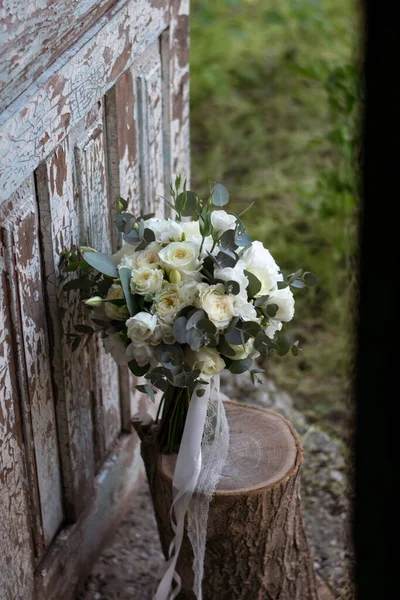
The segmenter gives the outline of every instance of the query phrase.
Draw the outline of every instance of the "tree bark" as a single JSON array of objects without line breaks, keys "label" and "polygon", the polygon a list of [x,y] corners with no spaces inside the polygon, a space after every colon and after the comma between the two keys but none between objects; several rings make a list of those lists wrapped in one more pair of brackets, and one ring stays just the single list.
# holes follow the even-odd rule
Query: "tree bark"
[{"label": "tree bark", "polygon": [[[203,589],[203,600],[318,600],[317,585],[305,531],[300,494],[300,469],[303,459],[303,451],[297,434],[289,422],[277,413],[263,408],[226,401],[225,405],[230,431],[230,444],[228,458],[209,510]],[[172,478],[177,455],[159,455],[156,442],[157,427],[145,412],[134,416],[133,424],[142,441],[141,448],[151,492],[163,551],[166,557],[172,537],[170,522],[170,508],[172,500]],[[191,544],[185,535],[176,570],[182,578],[182,590],[178,598],[182,600],[194,600]]]}]

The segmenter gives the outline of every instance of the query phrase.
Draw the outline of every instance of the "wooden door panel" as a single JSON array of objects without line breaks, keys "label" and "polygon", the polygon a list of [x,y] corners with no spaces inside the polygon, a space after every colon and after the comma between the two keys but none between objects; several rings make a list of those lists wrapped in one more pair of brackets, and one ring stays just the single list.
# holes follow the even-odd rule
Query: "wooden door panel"
[{"label": "wooden door panel", "polygon": [[74,168],[74,152],[68,137],[41,166],[36,172],[36,182],[40,211],[46,298],[49,322],[50,342],[60,443],[64,480],[64,488],[67,516],[71,520],[75,520],[90,500],[93,490],[93,480],[95,468],[93,441],[92,401],[89,350],[85,348],[78,353],[72,352],[71,345],[65,334],[74,330],[74,324],[85,319],[78,291],[63,292],[63,284],[67,279],[61,268],[61,254],[64,249],[73,250],[78,248],[80,243],[80,212]]},{"label": "wooden door panel", "polygon": [[[38,218],[35,192],[32,176],[14,196],[11,203],[13,209],[2,222],[8,253],[8,279],[11,285],[11,303],[16,345],[18,351],[20,399],[25,433],[27,460],[31,485],[30,485],[33,507],[39,505],[39,510],[34,514],[41,519],[35,536],[38,556],[50,542],[63,522],[64,517],[61,484],[61,474],[57,432],[51,376],[51,368],[47,338],[47,327],[42,284]],[[38,488],[38,500],[35,496]]]}]

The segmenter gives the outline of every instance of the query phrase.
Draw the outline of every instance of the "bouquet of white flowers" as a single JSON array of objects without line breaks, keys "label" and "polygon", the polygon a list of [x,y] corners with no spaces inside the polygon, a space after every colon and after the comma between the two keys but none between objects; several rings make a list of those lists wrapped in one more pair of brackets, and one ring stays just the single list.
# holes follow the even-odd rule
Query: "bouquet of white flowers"
[{"label": "bouquet of white flowers", "polygon": [[[159,439],[162,452],[175,452],[179,446],[192,393],[198,384],[205,385],[225,367],[235,374],[248,371],[254,383],[260,370],[255,361],[261,355],[272,351],[282,355],[290,351],[298,354],[298,344],[290,341],[285,325],[294,316],[294,300],[291,288],[314,284],[315,277],[311,273],[298,271],[286,278],[263,243],[251,240],[240,217],[223,210],[229,200],[228,190],[222,185],[217,183],[204,201],[187,187],[177,176],[168,204],[174,212],[175,219],[157,218],[152,214],[136,217],[127,211],[127,202],[120,197],[116,224],[126,244],[115,254],[110,257],[86,247],[81,247],[82,258],[73,253],[66,253],[66,271],[82,269],[79,278],[68,282],[64,289],[90,289],[94,295],[84,301],[89,308],[103,306],[103,315],[97,309],[93,321],[103,333],[105,347],[119,364],[127,364],[135,376],[144,376],[148,382],[136,388],[153,399],[157,389],[164,391],[157,418],[161,416]],[[76,332],[69,334],[76,349],[82,340],[88,342],[96,329],[86,325],[78,325]]]},{"label": "bouquet of white flowers", "polygon": [[[171,190],[171,200],[166,200],[176,219],[157,218],[152,214],[135,216],[127,211],[128,203],[120,197],[116,224],[126,244],[111,257],[86,247],[80,247],[80,254],[64,252],[66,271],[79,271],[79,277],[68,282],[63,288],[92,292],[84,303],[95,310],[92,319],[97,328],[80,323],[70,335],[74,348],[78,348],[81,342],[88,343],[95,331],[102,331],[105,347],[119,364],[126,364],[135,376],[144,376],[147,382],[136,386],[139,392],[145,393],[154,401],[157,389],[163,392],[157,415],[159,450],[165,453],[179,451],[173,480],[174,500],[172,505],[174,538],[170,551],[168,566],[155,598],[161,600],[168,598],[174,579],[177,584],[171,597],[176,597],[180,588],[179,578],[175,572],[176,561],[182,543],[185,517],[188,513],[188,532],[194,552],[195,594],[200,600],[209,502],[217,484],[228,452],[229,434],[224,408],[218,392],[218,375],[225,367],[235,375],[248,371],[254,383],[262,370],[257,365],[256,358],[269,352],[299,354],[298,343],[292,343],[285,326],[294,316],[294,301],[291,289],[316,283],[313,273],[298,271],[285,278],[268,250],[258,241],[252,241],[240,217],[223,210],[229,200],[228,190],[221,184],[214,185],[206,199],[186,189],[186,183],[178,176]],[[194,491],[198,492],[195,503],[191,502]]]}]

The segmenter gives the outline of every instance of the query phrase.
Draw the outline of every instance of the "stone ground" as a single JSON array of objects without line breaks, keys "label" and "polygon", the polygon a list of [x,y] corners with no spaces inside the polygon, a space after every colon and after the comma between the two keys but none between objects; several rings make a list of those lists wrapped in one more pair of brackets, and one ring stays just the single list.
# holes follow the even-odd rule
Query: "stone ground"
[{"label": "stone ground", "polygon": [[[340,443],[316,427],[309,426],[301,413],[294,408],[292,400],[288,395],[277,390],[274,384],[268,380],[263,386],[253,387],[247,374],[233,377],[229,374],[221,376],[221,389],[230,399],[259,405],[275,410],[290,420],[299,433],[305,451],[305,459],[302,469],[302,495],[309,541],[314,556],[316,572],[328,585],[335,600],[353,600],[354,593],[349,572],[352,564],[351,538],[349,534],[349,506],[345,459]],[[164,561],[160,546],[148,487],[144,486],[137,495],[130,510],[126,515],[112,540],[102,553],[85,584],[85,588],[76,600],[151,600],[162,572]]]}]

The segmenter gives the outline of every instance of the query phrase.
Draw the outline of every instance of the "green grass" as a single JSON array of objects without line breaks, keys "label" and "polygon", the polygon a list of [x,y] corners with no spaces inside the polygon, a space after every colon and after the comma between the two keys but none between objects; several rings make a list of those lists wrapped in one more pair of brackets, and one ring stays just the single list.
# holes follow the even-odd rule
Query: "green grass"
[{"label": "green grass", "polygon": [[[321,213],[320,181],[325,169],[347,169],[340,147],[329,141],[328,134],[335,126],[323,82],[299,74],[299,67],[307,70],[322,62],[325,69],[353,62],[358,37],[355,7],[350,0],[301,1],[288,0],[191,0],[191,118],[192,188],[202,193],[210,180],[223,182],[230,191],[233,210],[240,211],[253,199],[257,203],[245,216],[252,237],[262,240],[287,274],[301,268],[315,272],[319,279],[318,287],[296,293],[296,314],[291,330],[304,348],[300,357],[268,358],[266,372],[295,397],[296,403],[313,419],[344,437],[349,412],[348,391],[351,328],[350,303],[353,274],[352,255],[354,244],[354,208],[340,205],[327,215]],[[333,192],[331,203],[336,202]]]}]

